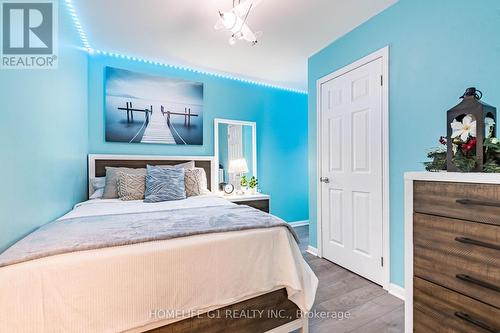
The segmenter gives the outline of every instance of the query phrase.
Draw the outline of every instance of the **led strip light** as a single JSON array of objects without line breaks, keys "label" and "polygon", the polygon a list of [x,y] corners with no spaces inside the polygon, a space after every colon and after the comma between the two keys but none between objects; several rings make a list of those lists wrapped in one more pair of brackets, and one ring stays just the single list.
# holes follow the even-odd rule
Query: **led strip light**
[{"label": "led strip light", "polygon": [[215,77],[222,78],[265,87],[288,91],[301,94],[308,94],[307,91],[279,86],[263,82],[256,81],[229,75],[195,69],[187,67],[174,65],[151,60],[129,56],[122,54],[100,50],[94,49],[91,46],[77,14],[72,0],[65,0],[66,5],[71,16],[74,24],[79,34],[83,46],[89,54],[96,54],[134,61],[164,67],[211,76]]}]

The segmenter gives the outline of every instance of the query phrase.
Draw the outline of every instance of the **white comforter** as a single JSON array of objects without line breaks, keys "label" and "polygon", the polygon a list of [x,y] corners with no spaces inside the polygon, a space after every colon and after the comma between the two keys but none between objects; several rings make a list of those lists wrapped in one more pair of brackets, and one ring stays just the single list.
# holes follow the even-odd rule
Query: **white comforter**
[{"label": "white comforter", "polygon": [[[285,287],[289,298],[303,310],[308,310],[312,307],[318,280],[303,259],[293,236],[284,227],[210,234],[57,255],[0,268],[0,332],[140,332],[183,319],[187,316],[228,305],[274,290]],[[224,199],[213,196],[199,196],[180,201],[146,204],[140,201],[123,202],[119,200],[92,200],[78,205],[59,221],[64,224],[64,218],[131,212],[139,212],[185,208],[233,205]]]}]

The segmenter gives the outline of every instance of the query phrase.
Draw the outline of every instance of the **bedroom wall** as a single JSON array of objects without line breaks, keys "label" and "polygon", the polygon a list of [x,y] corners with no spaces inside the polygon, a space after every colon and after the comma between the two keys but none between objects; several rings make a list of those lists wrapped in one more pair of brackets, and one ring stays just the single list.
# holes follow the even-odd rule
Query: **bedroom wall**
[{"label": "bedroom wall", "polygon": [[[260,189],[272,196],[272,212],[289,222],[308,220],[307,111],[307,95],[206,75],[189,71],[147,64],[119,58],[95,54],[89,57],[89,153],[168,155],[213,155],[213,118],[220,118],[253,121],[257,122],[258,169]],[[104,69],[107,66],[115,67],[150,74],[196,81],[204,83],[204,145],[196,146],[145,144],[133,144],[106,142],[104,134]]]},{"label": "bedroom wall", "polygon": [[500,107],[500,42],[497,35],[500,30],[500,2],[496,0],[483,0],[471,2],[466,0],[444,0],[440,1],[426,0],[400,0],[398,3],[371,19],[311,57],[309,61],[309,166],[311,170],[309,180],[309,197],[311,228],[310,244],[316,247],[316,193],[317,189],[316,152],[316,80],[385,46],[390,45],[390,238],[391,282],[404,286],[404,211],[403,175],[405,171],[424,170],[421,161],[425,161],[426,149],[436,146],[438,137],[446,134],[446,111],[459,102],[458,98],[468,86],[475,86],[484,93],[484,102]]},{"label": "bedroom wall", "polygon": [[88,150],[87,89],[87,55],[76,46],[81,44],[62,0],[59,5],[59,67],[54,70],[0,70],[0,111],[2,115],[0,123],[1,158],[0,171],[2,175],[2,191],[0,191],[0,252],[22,237],[36,228],[64,214],[76,203],[85,198],[86,192],[86,157]]}]

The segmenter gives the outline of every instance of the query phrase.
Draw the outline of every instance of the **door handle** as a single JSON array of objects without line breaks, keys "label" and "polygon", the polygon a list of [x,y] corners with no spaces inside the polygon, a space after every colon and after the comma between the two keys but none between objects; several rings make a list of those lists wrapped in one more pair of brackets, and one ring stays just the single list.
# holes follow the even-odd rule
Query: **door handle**
[{"label": "door handle", "polygon": [[496,207],[500,207],[500,202],[493,201],[477,200],[470,199],[464,198],[460,198],[455,200],[457,203],[465,205],[472,205],[483,206]]},{"label": "door handle", "polygon": [[472,239],[467,237],[456,237],[455,240],[456,241],[461,243],[474,245],[492,249],[499,250],[500,250],[500,245],[491,243],[484,242],[479,240]]},{"label": "door handle", "polygon": [[328,177],[320,177],[320,182],[329,183],[330,181]]},{"label": "door handle", "polygon": [[490,289],[495,291],[500,292],[500,287],[491,283],[475,278],[465,274],[456,274],[456,278],[466,282],[478,285],[482,287]]}]

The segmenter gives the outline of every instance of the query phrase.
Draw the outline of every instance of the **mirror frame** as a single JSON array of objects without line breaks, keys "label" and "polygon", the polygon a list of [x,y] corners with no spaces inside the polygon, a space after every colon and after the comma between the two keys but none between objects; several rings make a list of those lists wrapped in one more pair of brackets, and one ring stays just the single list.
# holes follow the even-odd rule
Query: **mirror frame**
[{"label": "mirror frame", "polygon": [[258,179],[257,166],[257,149],[256,126],[256,122],[235,120],[226,119],[218,118],[214,118],[214,160],[215,168],[216,186],[215,190],[218,191],[220,182],[219,177],[219,140],[219,124],[250,126],[252,127],[252,163],[253,175]]}]

